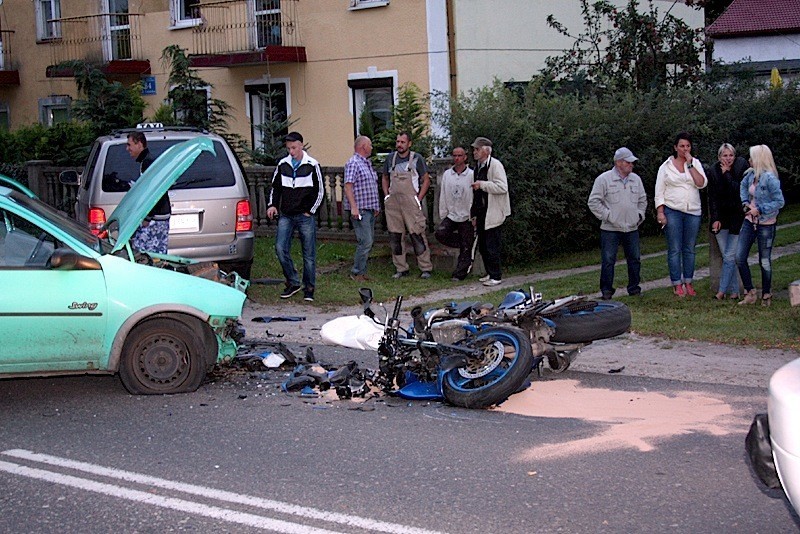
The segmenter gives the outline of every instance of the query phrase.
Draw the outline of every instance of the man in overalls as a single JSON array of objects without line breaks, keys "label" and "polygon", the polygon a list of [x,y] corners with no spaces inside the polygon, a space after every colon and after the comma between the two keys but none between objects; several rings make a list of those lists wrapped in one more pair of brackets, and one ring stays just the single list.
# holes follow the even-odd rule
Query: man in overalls
[{"label": "man in overalls", "polygon": [[397,271],[392,277],[396,279],[409,275],[409,267],[406,257],[407,252],[405,234],[409,234],[421,273],[420,277],[424,279],[430,278],[433,267],[426,235],[426,218],[422,205],[422,201],[430,186],[430,177],[424,159],[410,150],[412,140],[409,133],[401,132],[396,139],[396,151],[389,154],[386,159],[382,175],[382,187],[384,195],[385,212],[392,251],[392,260]]}]

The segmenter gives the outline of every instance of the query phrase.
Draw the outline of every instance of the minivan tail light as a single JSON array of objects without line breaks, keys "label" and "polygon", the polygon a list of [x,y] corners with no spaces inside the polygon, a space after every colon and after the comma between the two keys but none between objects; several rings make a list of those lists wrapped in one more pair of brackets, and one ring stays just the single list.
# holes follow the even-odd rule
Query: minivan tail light
[{"label": "minivan tail light", "polygon": [[249,200],[242,200],[237,203],[236,210],[236,232],[245,232],[252,231],[253,225],[252,221],[253,221],[250,202]]},{"label": "minivan tail light", "polygon": [[95,208],[90,208],[88,215],[90,232],[95,235],[99,234],[101,229],[106,222],[106,218],[104,210],[101,208],[93,207]]}]

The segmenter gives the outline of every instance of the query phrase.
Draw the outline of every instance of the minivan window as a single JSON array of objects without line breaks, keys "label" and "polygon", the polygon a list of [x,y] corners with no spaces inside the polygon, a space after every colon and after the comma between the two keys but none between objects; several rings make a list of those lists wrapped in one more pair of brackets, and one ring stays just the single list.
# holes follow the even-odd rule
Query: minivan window
[{"label": "minivan window", "polygon": [[[215,155],[204,151],[185,172],[171,189],[189,189],[200,188],[229,187],[235,185],[235,178],[232,166],[228,160],[228,156],[222,143],[214,140]],[[126,182],[131,182],[139,177],[139,165],[135,163],[127,152],[125,143],[108,145],[103,175],[102,187],[104,192],[116,192],[128,190]],[[148,141],[148,147],[150,151],[156,158],[169,147],[186,139],[175,140],[158,140]]]}]

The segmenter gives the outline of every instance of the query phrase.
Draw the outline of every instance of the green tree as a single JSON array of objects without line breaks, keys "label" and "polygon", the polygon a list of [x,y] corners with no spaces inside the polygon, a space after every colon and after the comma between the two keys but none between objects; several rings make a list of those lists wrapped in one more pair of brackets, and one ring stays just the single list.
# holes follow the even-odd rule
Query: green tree
[{"label": "green tree", "polygon": [[102,71],[83,61],[69,61],[59,66],[73,70],[78,91],[84,98],[76,99],[73,104],[73,113],[76,118],[89,124],[95,136],[104,135],[116,129],[131,127],[141,122],[146,104],[141,95],[141,83],[136,83],[125,87],[119,82],[110,82]]},{"label": "green tree", "polygon": [[591,91],[599,94],[629,89],[645,91],[666,87],[688,87],[700,80],[702,73],[700,59],[705,49],[701,31],[692,29],[681,20],[668,13],[661,17],[650,0],[648,12],[639,12],[639,0],[630,0],[625,8],[620,10],[606,0],[600,0],[590,4],[588,0],[581,0],[581,10],[584,22],[583,34],[573,34],[551,14],[547,18],[548,24],[561,34],[574,39],[572,47],[562,55],[548,57],[542,73],[556,80],[586,80]]},{"label": "green tree", "polygon": [[420,88],[412,82],[408,82],[399,87],[397,104],[392,107],[392,127],[376,133],[373,143],[377,152],[387,152],[394,149],[396,138],[399,132],[408,131],[412,135],[413,150],[427,158],[432,154],[433,141],[429,133],[429,127],[431,114],[429,108],[429,99],[424,96]]},{"label": "green tree", "polygon": [[260,145],[252,149],[246,149],[245,152],[253,163],[265,165],[274,165],[287,154],[283,140],[290,127],[295,121],[289,120],[285,113],[280,110],[274,103],[279,97],[283,97],[283,92],[275,90],[258,93],[261,101],[262,113],[261,122],[254,127],[261,133]]},{"label": "green tree", "polygon": [[161,58],[162,64],[169,72],[167,83],[169,88],[168,93],[168,105],[172,108],[175,125],[191,126],[215,132],[223,136],[227,134],[228,121],[231,115],[231,106],[223,100],[214,98],[208,98],[208,90],[213,89],[212,85],[204,81],[190,65],[190,61],[184,50],[177,45],[170,45],[163,49]]}]

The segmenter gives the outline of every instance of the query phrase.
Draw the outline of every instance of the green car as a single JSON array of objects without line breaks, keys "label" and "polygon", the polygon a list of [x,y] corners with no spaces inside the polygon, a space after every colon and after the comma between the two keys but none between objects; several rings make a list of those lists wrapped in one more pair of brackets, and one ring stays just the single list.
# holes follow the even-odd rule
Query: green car
[{"label": "green car", "polygon": [[198,138],[171,147],[140,177],[109,218],[100,237],[43,202],[0,184],[0,277],[3,287],[0,297],[0,377],[43,376],[118,372],[125,388],[133,394],[159,394],[195,391],[216,362],[235,356],[237,329],[249,283],[234,273],[224,274],[212,265],[173,256],[150,254],[131,249],[130,239],[157,201],[203,151],[215,150],[208,139]]}]

